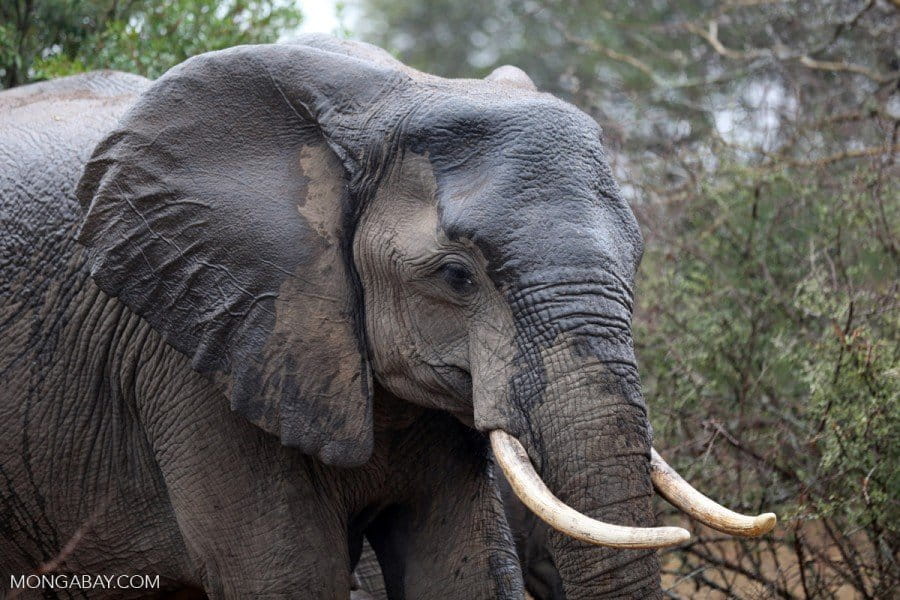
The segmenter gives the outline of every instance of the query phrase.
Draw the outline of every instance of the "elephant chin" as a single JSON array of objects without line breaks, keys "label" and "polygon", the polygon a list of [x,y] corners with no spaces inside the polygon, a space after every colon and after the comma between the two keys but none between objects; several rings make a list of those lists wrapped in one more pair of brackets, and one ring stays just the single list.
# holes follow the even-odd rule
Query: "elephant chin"
[{"label": "elephant chin", "polygon": [[[566,505],[549,490],[535,470],[522,444],[513,436],[501,430],[492,430],[489,435],[495,457],[514,492],[525,505],[550,526],[564,534],[585,542],[606,547],[640,549],[661,548],[681,544],[691,539],[688,531],[678,527],[626,527],[595,520]],[[778,520],[773,513],[764,513],[757,516],[741,515],[718,504],[695,489],[664,461],[656,450],[651,448],[651,479],[657,491],[677,508],[712,528],[728,534],[744,537],[755,537],[770,532]]]}]

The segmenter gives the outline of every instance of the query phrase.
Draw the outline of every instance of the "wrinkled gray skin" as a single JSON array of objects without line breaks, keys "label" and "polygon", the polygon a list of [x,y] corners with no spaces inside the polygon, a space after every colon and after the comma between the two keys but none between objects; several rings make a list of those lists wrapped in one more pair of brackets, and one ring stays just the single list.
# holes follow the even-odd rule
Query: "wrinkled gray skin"
[{"label": "wrinkled gray skin", "polygon": [[[498,474],[497,480],[503,500],[507,519],[513,536],[526,590],[533,600],[565,600],[566,597],[559,571],[555,565],[547,544],[551,528],[526,507],[515,495],[505,478]],[[376,556],[369,544],[364,544],[362,553],[354,571],[355,585],[360,590],[358,600],[384,600],[388,598],[383,575]]]},{"label": "wrinkled gray skin", "polygon": [[549,526],[534,515],[515,495],[506,480],[501,478],[498,481],[505,508],[506,516],[512,532],[526,588],[534,600],[566,600],[565,592],[562,578],[555,564],[553,554],[548,544],[552,530]]},{"label": "wrinkled gray skin", "polygon": [[[198,585],[215,597],[345,597],[363,534],[375,549],[392,598],[518,598],[522,581],[496,485],[492,482],[485,433],[498,427],[518,437],[551,490],[574,508],[601,520],[628,525],[651,526],[648,421],[635,366],[630,329],[633,277],[641,256],[640,232],[610,173],[594,121],[573,107],[508,80],[444,80],[409,69],[372,47],[314,35],[292,45],[241,47],[192,58],[153,83],[105,73],[0,94],[3,224],[0,329],[0,536],[0,577],[29,571],[51,558],[75,535],[79,542],[65,563],[76,572],[161,572],[167,586]],[[603,550],[550,531],[546,544],[568,598],[659,597],[659,568],[653,551]]]}]

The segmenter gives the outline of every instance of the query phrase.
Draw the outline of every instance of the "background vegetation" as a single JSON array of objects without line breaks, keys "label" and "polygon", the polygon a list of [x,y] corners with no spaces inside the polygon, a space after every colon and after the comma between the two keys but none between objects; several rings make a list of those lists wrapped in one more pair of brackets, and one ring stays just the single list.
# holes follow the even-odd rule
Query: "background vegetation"
[{"label": "background vegetation", "polygon": [[275,0],[0,0],[0,87],[10,87],[29,82],[103,68],[116,69],[156,78],[171,67],[196,54],[240,44],[274,42],[282,32],[297,26],[301,19],[300,11],[293,5]]},{"label": "background vegetation", "polygon": [[[748,512],[774,508],[782,520],[775,534],[759,541],[738,541],[698,527],[694,541],[664,554],[667,594],[674,598],[891,598],[900,584],[900,297],[898,149],[900,130],[900,3],[895,0],[824,0],[815,2],[765,0],[683,1],[503,0],[464,3],[457,0],[355,0],[346,26],[353,36],[381,45],[415,67],[442,75],[479,77],[505,62],[523,67],[540,87],[575,103],[598,120],[621,184],[644,228],[647,250],[641,271],[634,328],[657,444],[686,476],[721,502]],[[154,76],[194,53],[241,43],[271,41],[300,23],[294,4],[272,0],[58,1],[0,0],[0,75],[4,86],[90,69],[110,67]],[[663,519],[683,520],[660,502]]]}]

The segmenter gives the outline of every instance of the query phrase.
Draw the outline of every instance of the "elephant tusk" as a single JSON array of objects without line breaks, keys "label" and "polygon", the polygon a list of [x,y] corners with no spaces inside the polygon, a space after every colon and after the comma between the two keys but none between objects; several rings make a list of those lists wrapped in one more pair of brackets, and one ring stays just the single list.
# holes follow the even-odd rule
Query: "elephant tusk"
[{"label": "elephant tusk", "polygon": [[694,488],[666,463],[656,450],[651,448],[651,479],[657,491],[673,505],[699,521],[716,530],[733,535],[745,537],[754,537],[762,535],[772,530],[777,520],[775,513],[764,513],[757,516],[746,516],[732,511],[718,504]]},{"label": "elephant tusk", "polygon": [[561,501],[549,490],[535,470],[522,444],[513,436],[501,430],[491,430],[490,439],[495,458],[519,499],[540,518],[555,529],[572,537],[595,545],[620,548],[659,548],[680,544],[691,538],[688,531],[678,527],[653,527],[647,528],[620,526],[597,521],[578,512]]}]

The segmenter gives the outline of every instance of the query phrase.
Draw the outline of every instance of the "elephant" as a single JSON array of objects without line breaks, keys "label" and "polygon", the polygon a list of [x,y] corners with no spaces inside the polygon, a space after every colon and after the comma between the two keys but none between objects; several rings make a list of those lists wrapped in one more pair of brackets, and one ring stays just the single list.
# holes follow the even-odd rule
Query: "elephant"
[{"label": "elephant", "polygon": [[[0,93],[0,188],[3,222],[0,322],[0,477],[0,578],[64,568],[74,573],[159,573],[161,590],[196,589],[213,598],[347,598],[364,538],[374,551],[390,598],[523,598],[522,571],[501,495],[500,473],[523,504],[547,525],[545,545],[567,598],[662,597],[656,549],[686,541],[686,529],[654,526],[650,502],[653,486],[690,514],[734,533],[758,534],[774,526],[774,515],[747,517],[728,513],[685,484],[654,452],[631,337],[634,276],[642,254],[641,232],[610,171],[597,123],[576,108],[536,89],[523,71],[505,66],[483,80],[444,79],[414,70],[374,46],[310,34],[287,44],[242,46],[195,56],[155,80],[102,71]],[[93,590],[91,597],[138,597],[147,590]]]},{"label": "elephant", "polygon": [[[221,320],[247,309],[245,333],[271,336],[270,352],[302,351],[307,356],[284,356],[277,372],[256,374],[258,378],[282,376],[280,396],[269,389],[247,398],[248,378],[216,381],[211,368],[194,369],[182,343],[146,312],[175,294],[174,278],[147,295],[144,308],[133,303],[135,292],[105,292],[90,278],[101,256],[75,245],[93,227],[111,227],[107,217],[130,210],[131,194],[116,208],[100,206],[82,223],[75,187],[82,169],[107,164],[109,150],[99,150],[89,162],[92,148],[105,137],[108,144],[124,134],[111,129],[128,110],[147,126],[202,126],[201,113],[184,114],[181,124],[174,123],[175,105],[162,125],[142,113],[180,99],[155,97],[150,81],[126,74],[96,73],[9,90],[0,95],[3,221],[10,228],[2,237],[2,292],[0,369],[5,388],[0,397],[0,572],[5,592],[11,577],[43,572],[63,561],[67,572],[95,574],[149,573],[161,576],[161,590],[197,589],[214,598],[348,597],[351,571],[364,531],[385,556],[396,552],[398,587],[409,597],[441,597],[434,582],[453,577],[442,586],[458,597],[516,597],[522,584],[498,497],[487,470],[485,439],[448,413],[398,400],[365,375],[348,371],[364,365],[350,313],[349,278],[333,237],[340,234],[343,169],[308,123],[296,123],[297,114],[274,115],[282,100],[257,117],[272,120],[272,143],[288,142],[284,156],[267,156],[260,147],[229,162],[198,154],[201,145],[179,151],[195,160],[182,175],[190,178],[220,162],[222,182],[233,181],[235,160],[258,161],[259,169],[287,168],[280,177],[289,201],[287,214],[258,215],[256,226],[273,238],[266,245],[284,242],[280,257],[263,246],[245,252],[270,252],[259,264],[272,265],[295,250],[287,244],[307,244],[298,260],[318,261],[279,292],[309,309],[303,331],[287,317],[293,306],[253,297],[246,307],[221,305]],[[314,457],[279,442],[303,434],[300,410],[335,441],[329,456]],[[204,266],[226,278],[217,284],[200,273],[181,273],[196,295],[202,284],[213,301],[234,283],[247,290],[270,282],[236,281],[251,275],[211,265]],[[259,398],[295,397],[294,379],[321,373],[307,404],[267,413]],[[276,47],[244,50],[294,59],[298,50],[318,61],[342,60],[321,52]],[[136,258],[152,260],[154,241],[134,231]],[[187,75],[219,85],[216,60]],[[251,368],[261,359],[235,355],[228,369]],[[441,562],[437,539],[461,553]],[[209,238],[207,252],[233,253],[235,249]],[[365,466],[349,452],[355,443],[366,445]],[[196,296],[177,299],[182,311],[198,308]],[[204,113],[222,95],[195,98]],[[276,425],[284,428],[274,436],[249,420]],[[234,107],[245,112],[268,88]],[[127,166],[133,175],[154,167],[149,162]],[[255,339],[227,342],[246,353]],[[355,425],[368,428],[357,438],[341,431]],[[240,213],[233,214],[232,228],[250,226]],[[292,344],[315,345],[323,354],[311,355]],[[119,232],[108,230],[110,243],[128,242]],[[119,264],[137,284],[135,264]],[[235,115],[218,123],[235,133]],[[227,398],[249,403],[232,413]],[[296,140],[285,139],[287,125],[297,127]],[[109,590],[104,597],[127,597],[127,590]],[[212,313],[189,315],[209,325]],[[155,159],[170,160],[173,146]],[[260,122],[246,122],[248,136]],[[403,548],[392,537],[403,531]],[[114,186],[134,186],[121,178]],[[153,154],[144,148],[138,161]]]}]

